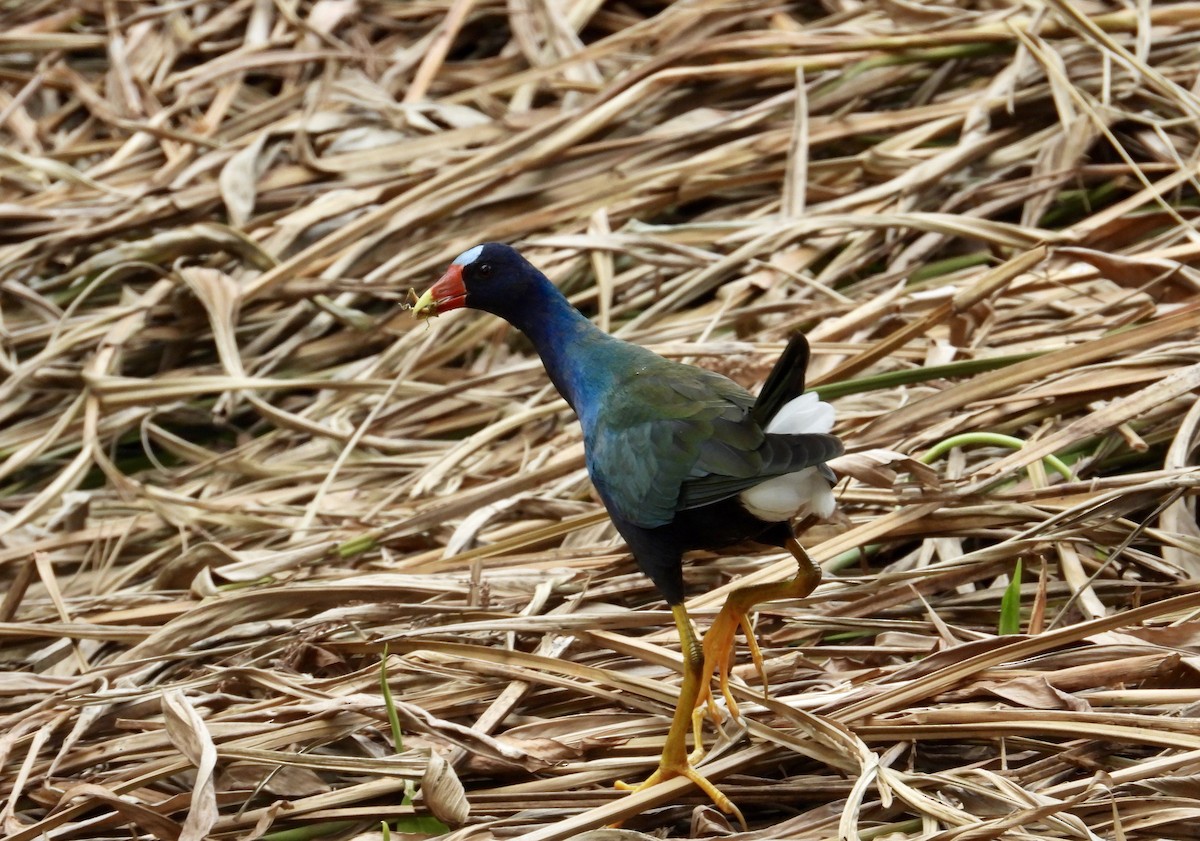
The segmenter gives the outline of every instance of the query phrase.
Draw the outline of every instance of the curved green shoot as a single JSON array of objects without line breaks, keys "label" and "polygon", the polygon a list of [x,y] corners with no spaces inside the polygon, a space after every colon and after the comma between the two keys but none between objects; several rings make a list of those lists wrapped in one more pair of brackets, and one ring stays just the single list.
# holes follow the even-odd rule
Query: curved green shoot
[{"label": "curved green shoot", "polygon": [[[1003,446],[1018,450],[1024,447],[1025,443],[1022,439],[997,433],[973,432],[950,437],[939,442],[917,459],[926,464],[930,464],[954,447],[969,445],[980,445]],[[1057,456],[1052,454],[1044,457],[1043,461],[1068,481],[1073,481],[1074,477],[1069,467]]]}]

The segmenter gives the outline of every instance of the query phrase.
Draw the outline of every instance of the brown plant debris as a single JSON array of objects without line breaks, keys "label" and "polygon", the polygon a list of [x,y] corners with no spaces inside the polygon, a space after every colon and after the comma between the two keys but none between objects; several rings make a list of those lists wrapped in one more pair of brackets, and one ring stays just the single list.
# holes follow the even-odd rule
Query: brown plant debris
[{"label": "brown plant debris", "polygon": [[[0,11],[0,832],[9,839],[280,838],[391,833],[462,838],[570,838],[624,820],[594,837],[717,836],[733,831],[683,780],[626,796],[611,783],[648,774],[664,737],[680,663],[670,619],[612,531],[584,475],[579,429],[522,338],[496,319],[467,312],[420,324],[402,306],[460,251],[482,240],[514,240],[595,319],[625,338],[758,385],[791,332],[803,328],[814,343],[813,381],[836,406],[847,445],[837,519],[802,532],[828,576],[811,599],[765,606],[757,621],[773,683],[770,700],[743,684],[744,723],[726,721],[705,767],[749,817],[753,839],[1200,839],[1200,554],[1195,512],[1199,369],[1200,3],[1084,2],[497,0],[29,1]],[[706,621],[733,584],[790,575],[790,560],[750,548],[688,565],[693,609]]]}]

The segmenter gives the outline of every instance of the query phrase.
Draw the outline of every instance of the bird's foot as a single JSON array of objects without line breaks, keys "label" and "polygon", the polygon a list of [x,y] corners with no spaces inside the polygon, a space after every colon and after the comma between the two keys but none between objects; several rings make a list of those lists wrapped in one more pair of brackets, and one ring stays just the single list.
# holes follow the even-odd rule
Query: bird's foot
[{"label": "bird's foot", "polygon": [[[716,807],[726,814],[734,816],[744,831],[748,827],[740,809],[694,766],[693,762],[697,752],[693,751],[692,755],[673,761],[664,756],[659,766],[646,780],[639,784],[630,784],[619,780],[614,784],[617,789],[627,791],[636,792],[644,790],[676,777],[685,777],[707,795]],[[697,750],[703,756],[703,747]]]},{"label": "bird's foot", "polygon": [[689,716],[694,740],[694,747],[690,753],[685,752],[684,738],[675,734],[682,734],[685,720],[679,707],[676,712],[676,722],[679,726],[673,728],[665,745],[658,767],[646,780],[639,784],[630,784],[619,780],[613,785],[620,790],[635,792],[644,790],[675,777],[684,777],[688,779],[710,798],[716,807],[726,814],[733,815],[744,831],[747,827],[742,811],[695,767],[706,754],[702,738],[703,720],[703,707],[697,703]]},{"label": "bird's foot", "polygon": [[709,675],[716,673],[720,690],[732,717],[736,719],[740,718],[740,712],[729,686],[735,632],[740,627],[745,635],[752,659],[761,678],[764,694],[767,692],[768,684],[764,661],[746,612],[730,600],[721,610],[703,639],[704,664],[701,672],[704,682],[697,699],[697,706],[706,705],[710,716],[715,723],[720,723],[721,717],[713,696]]}]

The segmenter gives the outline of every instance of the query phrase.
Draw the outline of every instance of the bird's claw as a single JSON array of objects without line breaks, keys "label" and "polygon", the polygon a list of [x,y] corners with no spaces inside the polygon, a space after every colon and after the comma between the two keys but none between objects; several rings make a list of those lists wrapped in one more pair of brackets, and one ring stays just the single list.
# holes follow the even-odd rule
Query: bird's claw
[{"label": "bird's claw", "polygon": [[[623,781],[616,781],[613,786],[620,791],[639,792],[678,776],[685,777],[710,798],[714,805],[724,813],[735,817],[743,830],[747,830],[747,823],[739,808],[693,765],[693,758],[697,753],[694,751],[684,762],[677,764],[670,764],[663,762],[646,780],[639,784],[630,784]],[[699,747],[699,753],[703,756],[703,748]]]}]

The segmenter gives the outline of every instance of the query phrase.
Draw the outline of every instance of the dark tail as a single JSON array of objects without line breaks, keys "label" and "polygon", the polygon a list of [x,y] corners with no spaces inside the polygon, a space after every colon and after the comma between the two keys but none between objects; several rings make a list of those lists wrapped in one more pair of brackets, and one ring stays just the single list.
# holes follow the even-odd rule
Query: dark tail
[{"label": "dark tail", "polygon": [[751,411],[752,418],[761,426],[765,426],[781,407],[804,392],[806,370],[809,359],[809,347],[806,337],[800,333],[796,333],[791,339],[769,375]]}]

